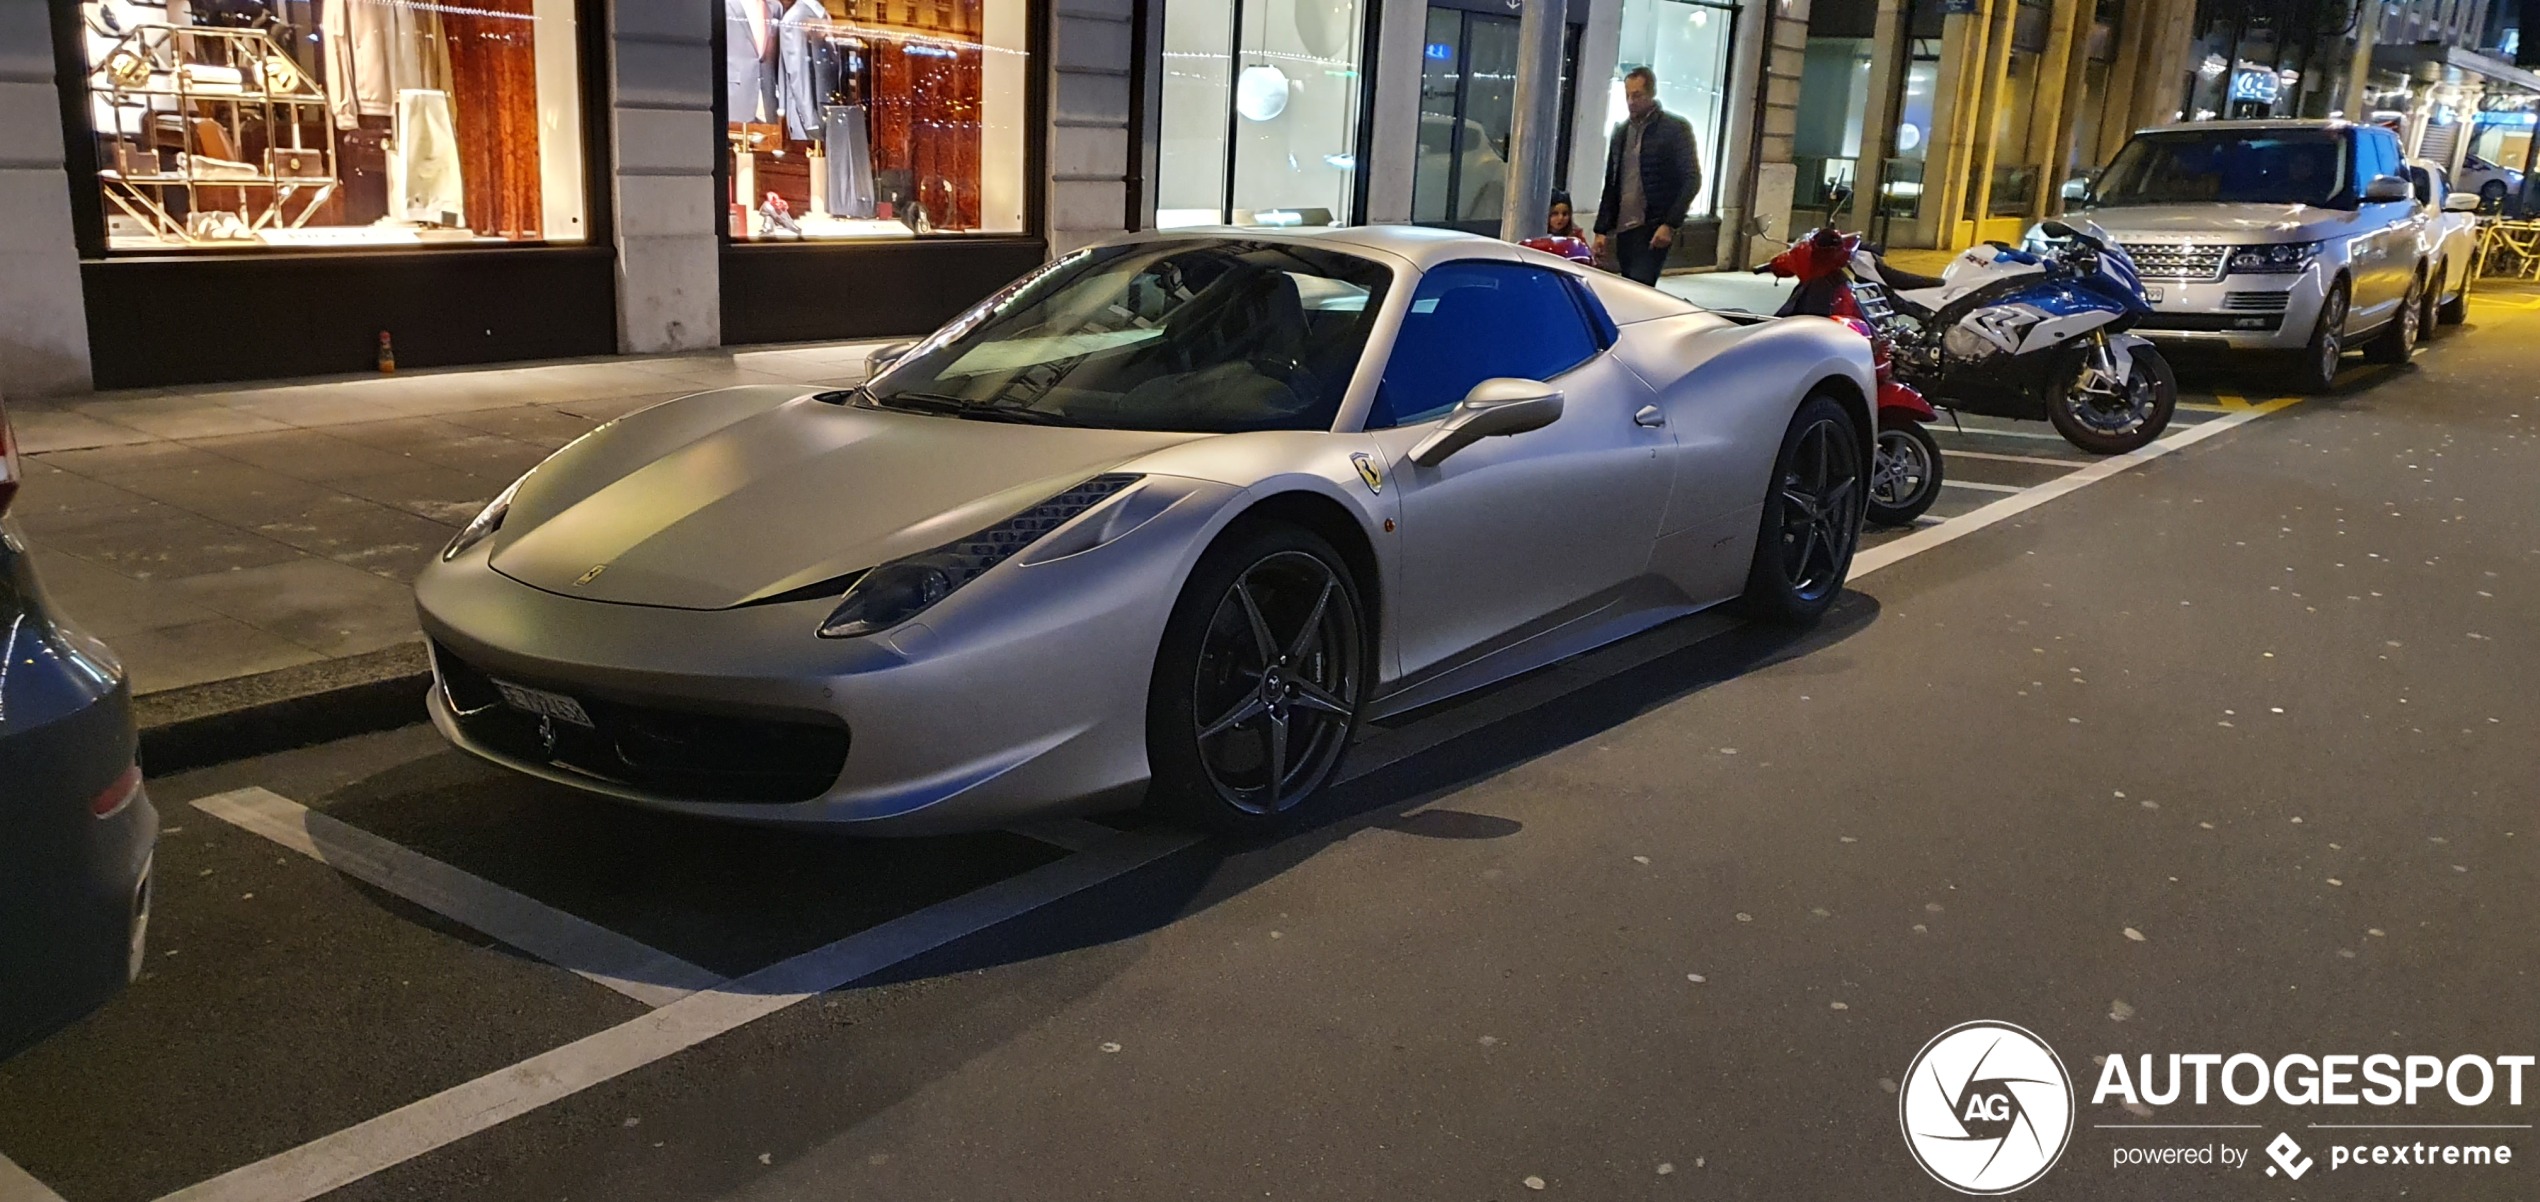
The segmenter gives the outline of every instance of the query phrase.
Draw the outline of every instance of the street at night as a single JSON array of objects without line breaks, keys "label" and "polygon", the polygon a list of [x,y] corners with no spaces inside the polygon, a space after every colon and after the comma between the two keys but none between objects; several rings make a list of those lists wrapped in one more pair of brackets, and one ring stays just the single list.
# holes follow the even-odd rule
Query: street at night
[{"label": "street at night", "polygon": [[1752,1197],[1925,1196],[1896,1125],[1897,1088],[1923,1042],[1966,1020],[2017,1022],[2062,1052],[2080,1113],[2053,1197],[2530,1197],[2528,1169],[2352,1168],[2291,1188],[2215,1166],[2111,1167],[2121,1148],[2227,1144],[2246,1156],[2281,1129],[2325,1156],[2311,1123],[2464,1121],[2410,1109],[2092,1105],[2096,1058],[2157,1051],[2508,1053],[2533,1046],[2533,847],[2530,605],[2540,570],[2540,414],[2523,349],[2540,329],[2540,294],[2499,288],[2407,369],[2356,368],[2332,396],[2279,402],[2252,380],[2208,372],[2157,453],[2093,463],[2008,422],[1942,433],[1962,488],[1918,530],[1873,537],[1825,623],[1795,636],[1705,614],[1366,733],[1305,830],[1232,845],[1133,819],[904,842],[807,835],[649,815],[469,760],[419,726],[163,777],[152,940],[142,977],[110,1009],[0,1068],[0,1148],[65,1198],[527,1198]]}]

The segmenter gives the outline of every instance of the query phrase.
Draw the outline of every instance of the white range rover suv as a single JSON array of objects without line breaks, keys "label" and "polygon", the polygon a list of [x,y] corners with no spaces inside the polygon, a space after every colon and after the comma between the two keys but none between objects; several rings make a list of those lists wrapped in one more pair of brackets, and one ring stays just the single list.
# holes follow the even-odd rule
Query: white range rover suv
[{"label": "white range rover suv", "polygon": [[2428,273],[2424,250],[2430,213],[2408,181],[2396,138],[2385,129],[2340,121],[2258,120],[2171,125],[2137,132],[2089,185],[2079,212],[2125,245],[2156,309],[2136,330],[2159,343],[2287,353],[2308,392],[2330,388],[2346,350],[2359,347],[2374,361],[2406,362],[2420,331]]}]

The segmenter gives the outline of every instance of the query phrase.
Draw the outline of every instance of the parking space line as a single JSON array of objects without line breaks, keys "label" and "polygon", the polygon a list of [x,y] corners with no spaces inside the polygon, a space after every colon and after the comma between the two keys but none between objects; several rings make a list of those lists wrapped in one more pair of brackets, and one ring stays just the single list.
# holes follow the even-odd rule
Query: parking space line
[{"label": "parking space line", "polygon": [[2081,459],[2066,459],[1952,449],[1946,452],[1947,456],[1995,462],[2006,462],[2071,469],[2085,466],[2092,461]]},{"label": "parking space line", "polygon": [[1941,483],[1946,487],[1950,487],[2007,494],[2015,494],[2027,490],[2022,486],[2018,486],[1944,478]]},{"label": "parking space line", "polygon": [[1848,577],[1855,580],[1912,556],[1993,525],[2069,493],[2300,402],[2298,397],[2280,397],[2175,431],[2133,452],[2102,458],[2069,473],[1940,523],[1857,553]]},{"label": "parking space line", "polygon": [[0,1155],[0,1202],[63,1202],[62,1198],[4,1155]]},{"label": "parking space line", "polygon": [[192,803],[200,811],[329,865],[338,871],[428,909],[649,1006],[660,1007],[725,981],[720,975],[303,806],[264,789],[251,787],[209,796]]},{"label": "parking space line", "polygon": [[2050,432],[2008,429],[1980,426],[1954,425],[1934,428],[1935,432],[1977,436],[2001,437],[2056,442],[2066,442],[2062,435]]},{"label": "parking space line", "polygon": [[1175,832],[1124,832],[1089,849],[871,928],[648,1012],[626,1022],[393,1110],[370,1120],[167,1195],[159,1202],[304,1202],[719,1036],[796,1004],[1131,872],[1200,842],[1198,835]]}]

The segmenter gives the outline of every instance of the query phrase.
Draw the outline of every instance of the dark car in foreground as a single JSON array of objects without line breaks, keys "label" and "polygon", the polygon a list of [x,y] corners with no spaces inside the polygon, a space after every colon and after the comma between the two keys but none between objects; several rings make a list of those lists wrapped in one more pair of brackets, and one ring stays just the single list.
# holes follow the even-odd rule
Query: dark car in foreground
[{"label": "dark car in foreground", "polygon": [[138,973],[148,915],[150,871],[158,821],[142,785],[128,684],[119,663],[103,645],[63,621],[44,598],[24,543],[5,518],[22,476],[4,411],[0,411],[0,1057],[9,1056],[101,1006]]}]

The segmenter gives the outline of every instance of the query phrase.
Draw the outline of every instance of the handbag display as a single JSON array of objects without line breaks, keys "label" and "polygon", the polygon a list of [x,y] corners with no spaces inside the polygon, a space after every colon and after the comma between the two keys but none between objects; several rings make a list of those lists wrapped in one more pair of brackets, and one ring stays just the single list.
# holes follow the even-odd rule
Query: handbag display
[{"label": "handbag display", "polygon": [[295,148],[270,148],[265,153],[266,172],[278,182],[319,182],[332,179],[323,152],[315,149]]}]

